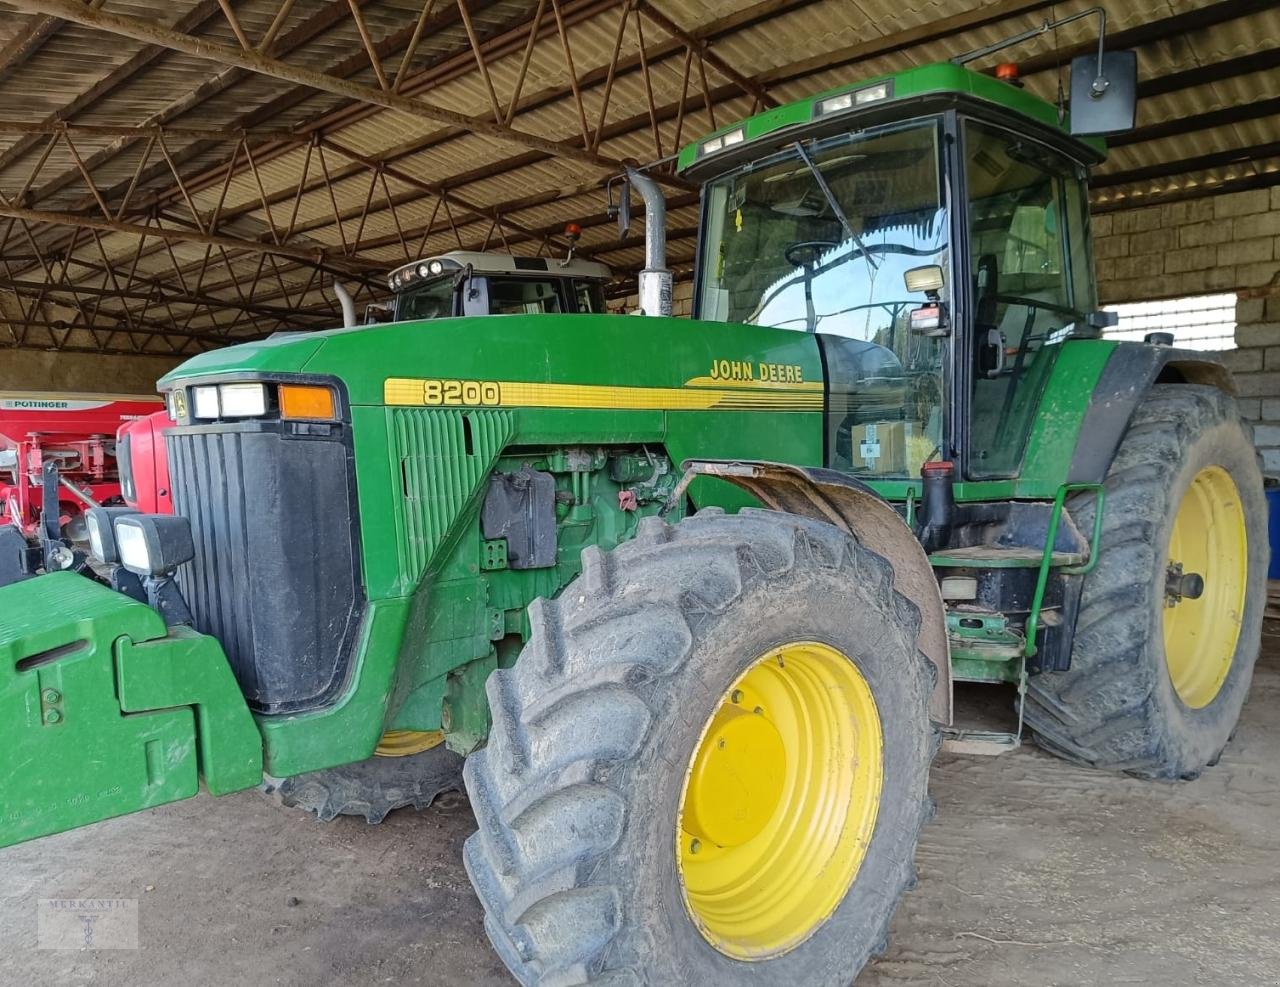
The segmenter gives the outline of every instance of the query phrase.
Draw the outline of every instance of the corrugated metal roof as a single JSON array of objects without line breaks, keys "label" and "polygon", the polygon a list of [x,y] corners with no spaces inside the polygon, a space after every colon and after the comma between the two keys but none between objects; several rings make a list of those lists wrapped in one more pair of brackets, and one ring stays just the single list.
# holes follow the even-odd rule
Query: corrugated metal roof
[{"label": "corrugated metal roof", "polygon": [[[457,0],[434,1],[403,79],[397,74],[424,5],[420,0],[361,0],[357,3],[387,80],[413,99],[489,124],[505,121],[513,92],[520,86],[514,140],[473,132],[277,76],[261,63],[236,67],[66,21],[20,62],[3,60],[43,19],[26,0],[0,0],[0,117],[30,125],[66,120],[67,135],[0,133],[0,193],[19,207],[170,230],[170,241],[109,229],[81,230],[65,221],[0,223],[0,273],[5,283],[67,282],[123,294],[77,308],[66,291],[27,292],[35,322],[62,318],[71,327],[61,339],[34,334],[24,344],[164,348],[162,329],[206,338],[169,341],[192,348],[290,326],[322,326],[333,319],[327,284],[336,276],[363,285],[359,301],[377,296],[383,270],[419,253],[508,244],[516,253],[561,252],[556,234],[567,220],[585,226],[579,251],[606,261],[625,279],[644,262],[636,232],[624,242],[603,215],[602,182],[616,161],[650,161],[713,127],[754,112],[760,90],[782,103],[843,82],[951,57],[1088,6],[1088,1],[1003,0],[978,6],[961,0],[644,0],[464,0],[484,57],[478,63]],[[1120,141],[1096,172],[1095,206],[1106,209],[1214,190],[1280,182],[1280,151],[1275,138],[1280,92],[1280,5],[1243,0],[1107,2],[1110,37],[1138,51],[1143,98],[1134,139]],[[320,72],[376,91],[380,83],[347,0],[296,0],[266,53],[286,66]],[[107,0],[104,13],[157,24],[238,50],[240,41],[216,0]],[[1009,55],[1035,68],[1024,80],[1031,92],[1053,99],[1063,58],[1095,37],[1093,21],[1080,21],[1034,39]],[[252,45],[260,43],[278,14],[282,0],[233,0],[236,21]],[[598,167],[539,144],[535,137],[582,147],[603,121]],[[697,225],[696,205],[673,208],[669,228],[687,232]],[[688,234],[671,240],[672,264],[689,265],[695,241]],[[91,131],[157,125],[169,128],[161,143],[147,134]],[[525,65],[526,42],[541,5],[538,34]]]}]

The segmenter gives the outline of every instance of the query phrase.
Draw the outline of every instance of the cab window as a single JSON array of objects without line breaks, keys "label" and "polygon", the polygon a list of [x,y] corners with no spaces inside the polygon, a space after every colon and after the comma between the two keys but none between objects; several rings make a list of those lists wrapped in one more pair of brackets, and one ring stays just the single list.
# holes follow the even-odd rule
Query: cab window
[{"label": "cab window", "polygon": [[606,306],[602,287],[598,282],[588,281],[575,281],[574,285],[578,313],[606,313]]},{"label": "cab window", "polygon": [[554,282],[541,280],[489,277],[488,282],[489,308],[490,314],[526,314],[561,313],[563,309],[558,291]]},{"label": "cab window", "polygon": [[453,316],[456,296],[453,277],[443,277],[426,283],[399,296],[397,303],[397,319],[402,321],[447,318]]},{"label": "cab window", "polygon": [[1039,401],[1062,342],[1085,323],[1086,313],[1093,308],[1088,248],[1087,207],[1082,166],[1046,146],[1014,132],[969,120],[965,126],[965,154],[968,189],[971,275],[974,301],[971,434],[969,474],[976,477],[1011,476],[1018,472]]}]

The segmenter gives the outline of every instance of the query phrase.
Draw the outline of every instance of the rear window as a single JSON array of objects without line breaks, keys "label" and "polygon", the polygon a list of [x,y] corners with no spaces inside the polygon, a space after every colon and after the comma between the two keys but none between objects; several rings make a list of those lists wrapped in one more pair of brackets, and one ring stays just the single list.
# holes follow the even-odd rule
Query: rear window
[{"label": "rear window", "polygon": [[490,277],[489,282],[489,309],[491,314],[526,314],[559,313],[563,311],[559,295],[554,282],[529,279],[507,279]]}]

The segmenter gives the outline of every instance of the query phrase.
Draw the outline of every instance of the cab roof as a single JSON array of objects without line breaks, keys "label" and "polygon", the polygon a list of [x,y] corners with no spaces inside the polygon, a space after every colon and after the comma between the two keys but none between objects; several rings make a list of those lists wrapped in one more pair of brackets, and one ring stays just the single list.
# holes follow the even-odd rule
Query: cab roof
[{"label": "cab roof", "polygon": [[[677,170],[682,173],[693,170],[699,179],[714,168],[714,159],[728,149],[739,148],[765,137],[808,126],[822,120],[883,111],[898,102],[917,101],[922,97],[953,95],[983,102],[1024,116],[1069,138],[1068,116],[1060,119],[1057,107],[1018,86],[953,63],[934,63],[895,73],[854,81],[779,107],[773,108],[719,129],[684,147],[679,153]],[[1099,140],[1070,138],[1087,149],[1089,155],[1101,159],[1104,145]]]},{"label": "cab roof", "polygon": [[415,280],[465,268],[469,264],[475,274],[506,274],[527,275],[548,274],[554,277],[571,277],[605,282],[612,278],[611,269],[602,263],[578,259],[564,260],[553,258],[515,256],[507,253],[457,250],[416,260],[395,269],[388,275],[388,283],[394,292]]}]

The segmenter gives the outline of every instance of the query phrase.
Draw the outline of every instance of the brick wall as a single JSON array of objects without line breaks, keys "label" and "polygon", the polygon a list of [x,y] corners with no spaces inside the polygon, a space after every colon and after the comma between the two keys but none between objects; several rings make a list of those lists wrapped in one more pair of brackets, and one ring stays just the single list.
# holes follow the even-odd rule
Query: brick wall
[{"label": "brick wall", "polygon": [[0,389],[11,390],[57,391],[154,395],[156,380],[175,366],[180,360],[163,357],[106,355],[69,352],[5,349],[0,351]]},{"label": "brick wall", "polygon": [[1273,284],[1263,288],[1242,291],[1237,303],[1236,350],[1223,353],[1221,357],[1234,374],[1242,414],[1254,424],[1254,440],[1263,458],[1264,471],[1269,475],[1280,476],[1280,292]]},{"label": "brick wall", "polygon": [[1259,290],[1275,285],[1280,266],[1280,186],[1096,215],[1093,221],[1095,257],[1102,303],[1139,301],[1234,290]]},{"label": "brick wall", "polygon": [[1106,303],[1153,300],[1171,297],[1233,291],[1237,292],[1236,349],[1220,355],[1235,377],[1242,412],[1255,426],[1255,436],[1267,473],[1280,476],[1280,190],[1279,186],[1097,215],[1094,219],[1095,251],[1101,300]]}]

